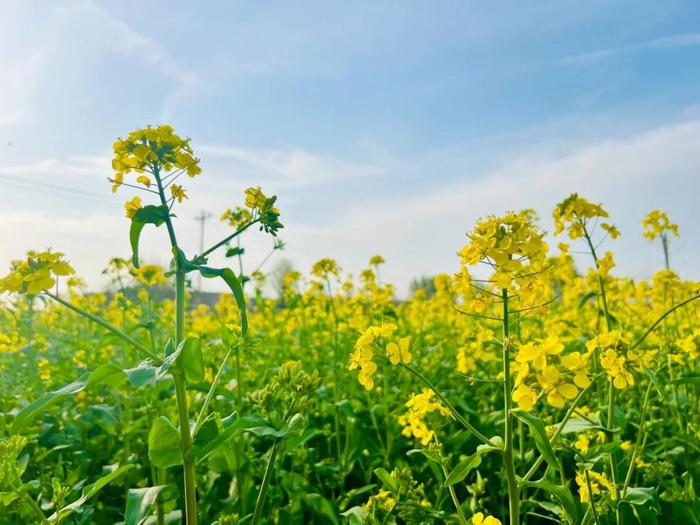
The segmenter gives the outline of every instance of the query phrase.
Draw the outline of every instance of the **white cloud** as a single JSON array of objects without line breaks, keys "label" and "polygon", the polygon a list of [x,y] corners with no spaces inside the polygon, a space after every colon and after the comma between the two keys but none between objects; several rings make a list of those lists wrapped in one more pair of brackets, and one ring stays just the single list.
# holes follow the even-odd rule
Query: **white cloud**
[{"label": "white cloud", "polygon": [[[651,208],[665,209],[680,226],[682,238],[673,244],[672,264],[684,277],[700,279],[695,261],[700,257],[700,229],[694,213],[700,182],[700,119],[660,127],[629,136],[570,148],[567,152],[545,155],[541,145],[478,175],[443,183],[428,182],[435,154],[409,160],[389,159],[376,166],[337,160],[332,157],[294,150],[249,150],[242,148],[205,146],[198,148],[206,159],[217,154],[244,167],[252,180],[275,178],[290,190],[306,183],[296,205],[312,207],[307,190],[320,187],[338,203],[327,215],[316,214],[313,219],[303,218],[295,207],[283,211],[283,236],[288,248],[281,256],[291,258],[300,270],[307,271],[315,260],[328,256],[336,258],[343,268],[356,274],[373,254],[382,253],[388,262],[383,275],[404,290],[412,277],[457,269],[456,253],[465,241],[465,234],[480,216],[512,209],[533,208],[539,212],[545,228],[551,230],[549,215],[554,205],[573,191],[603,204],[623,233],[620,240],[607,242],[604,249],[614,249],[618,266],[614,272],[641,278],[650,276],[662,263],[660,249],[642,240],[640,220]],[[127,222],[120,207],[128,192],[112,197],[105,182],[99,181],[106,196],[115,202],[110,205],[80,200],[68,207],[69,199],[53,197],[46,205],[17,210],[12,194],[0,195],[0,239],[0,269],[28,249],[49,246],[66,253],[92,287],[100,286],[100,270],[111,256],[129,254]],[[206,174],[186,182],[192,198],[177,207],[178,237],[191,255],[199,245],[199,228],[194,218],[201,208],[215,212],[240,200],[241,179],[224,185]],[[368,183],[366,195],[349,200],[333,183],[336,177],[353,178],[380,173],[396,179],[408,171],[423,173],[421,193],[392,193]],[[28,180],[59,168],[66,171],[61,180],[76,183],[95,179],[94,168],[104,165],[102,157],[71,157],[64,161],[55,160],[0,170]],[[144,234],[143,257],[167,265],[167,239],[163,231],[150,228]],[[246,243],[251,268],[266,255],[272,242],[256,232]],[[214,218],[207,223],[207,245],[227,235],[226,228]],[[459,155],[454,162],[443,161],[456,173],[468,173],[459,166],[469,160]],[[210,262],[215,265],[226,264],[223,258],[217,257]],[[207,281],[205,287],[219,289],[217,283]]]},{"label": "white cloud", "polygon": [[197,152],[207,157],[220,157],[227,161],[226,168],[254,184],[258,184],[260,180],[273,183],[278,187],[306,186],[352,178],[357,179],[384,175],[386,170],[378,166],[348,161],[295,148],[281,149],[257,149],[232,146],[203,145],[196,148]]},{"label": "white cloud", "polygon": [[666,36],[612,48],[596,50],[562,58],[558,62],[563,64],[592,63],[614,56],[641,51],[656,49],[664,49],[696,46],[700,46],[700,33],[686,33]]},{"label": "white cloud", "polygon": [[[205,90],[205,84],[196,72],[180,64],[158,41],[133,29],[129,24],[112,16],[108,10],[90,1],[77,1],[56,5],[38,7],[30,3],[4,7],[4,15],[0,23],[0,68],[3,72],[3,80],[0,84],[0,125],[13,125],[31,123],[38,120],[37,107],[47,99],[58,96],[55,85],[81,78],[88,78],[118,55],[126,56],[135,63],[150,66],[157,77],[162,78],[167,86],[162,99],[161,117],[164,121],[172,118],[175,108],[184,100]],[[73,100],[79,100],[81,96],[76,90],[82,88],[80,83],[69,88]],[[95,95],[86,92],[83,96],[87,101]]]},{"label": "white cloud", "polygon": [[577,192],[593,201],[602,202],[622,231],[621,240],[607,242],[603,248],[615,250],[619,274],[628,274],[640,278],[647,277],[661,266],[660,250],[642,239],[640,222],[644,214],[654,208],[663,208],[680,224],[682,240],[675,242],[674,267],[688,278],[700,279],[695,261],[700,255],[700,229],[693,211],[700,188],[700,148],[700,120],[663,127],[622,139],[599,142],[557,157],[531,157],[524,155],[483,176],[444,185],[429,192],[402,198],[367,199],[353,204],[351,210],[322,230],[290,227],[286,237],[305,269],[316,258],[326,255],[335,257],[350,270],[359,271],[373,253],[380,252],[387,260],[386,275],[403,287],[416,275],[455,271],[457,264],[456,253],[465,241],[465,234],[479,217],[512,209],[535,208],[542,218],[544,226],[551,231],[550,213],[555,204],[572,192]]}]

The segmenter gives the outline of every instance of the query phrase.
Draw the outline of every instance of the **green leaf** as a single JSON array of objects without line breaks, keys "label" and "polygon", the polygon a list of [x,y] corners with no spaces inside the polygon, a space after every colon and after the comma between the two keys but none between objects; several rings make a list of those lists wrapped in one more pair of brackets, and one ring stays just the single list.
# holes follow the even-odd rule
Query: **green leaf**
[{"label": "green leaf", "polygon": [[645,366],[644,371],[645,373],[661,398],[663,398],[663,393],[661,387],[659,383],[656,375],[653,370]]},{"label": "green leaf", "polygon": [[386,488],[390,490],[394,494],[398,492],[398,487],[393,477],[383,468],[378,468],[373,470],[375,474]]},{"label": "green leaf", "polygon": [[646,505],[650,503],[654,506],[656,505],[656,497],[654,488],[644,487],[636,487],[632,488],[628,488],[624,496],[620,501],[635,505]]},{"label": "green leaf", "polygon": [[585,294],[581,299],[578,306],[578,309],[580,309],[586,304],[590,301],[589,300],[597,296],[599,292],[593,291]]},{"label": "green leaf", "polygon": [[134,463],[120,467],[100,478],[94,483],[85,487],[80,498],[70,504],[63,507],[47,519],[51,523],[59,523],[65,518],[77,510],[87,501],[94,496],[103,488],[112,481],[125,473],[135,467]]},{"label": "green leaf", "polygon": [[339,523],[337,516],[337,511],[334,504],[329,500],[317,493],[309,493],[304,496],[305,501],[319,517],[326,518],[318,521],[326,521],[336,525]]},{"label": "green leaf", "polygon": [[474,454],[463,459],[458,464],[448,475],[444,482],[445,486],[451,486],[464,480],[470,471],[478,467],[481,463],[481,454]]},{"label": "green leaf", "polygon": [[410,456],[421,453],[423,455],[429,460],[441,466],[441,458],[436,454],[427,449],[410,449],[406,454]]},{"label": "green leaf", "polygon": [[167,468],[173,466],[182,464],[181,436],[177,428],[171,424],[165,416],[161,416],[154,421],[149,433],[148,442],[149,449],[148,451],[149,459],[154,466],[161,468]]},{"label": "green leaf", "polygon": [[0,492],[0,506],[7,506],[9,505],[19,497],[16,492]]},{"label": "green leaf", "polygon": [[180,343],[179,355],[177,359],[177,363],[182,369],[188,382],[193,383],[201,382],[204,378],[204,368],[203,357],[201,349],[201,339],[198,337],[189,337]]},{"label": "green leaf", "polygon": [[137,210],[134,214],[131,220],[130,235],[130,242],[132,250],[132,263],[135,268],[139,268],[139,241],[141,232],[146,224],[153,224],[157,227],[164,223],[168,215],[169,211],[167,206],[161,206],[147,205]]},{"label": "green leaf", "polygon": [[194,459],[197,464],[205,459],[220,446],[236,434],[245,430],[257,427],[270,426],[269,421],[259,415],[255,414],[239,418],[237,414],[233,413],[224,420],[224,427],[216,438],[203,445],[199,446],[193,445],[187,453],[188,459]]},{"label": "green leaf", "polygon": [[546,433],[545,426],[542,420],[531,414],[520,410],[513,410],[512,414],[519,419],[528,425],[531,434],[539,451],[552,468],[559,470],[560,466],[557,458],[551,445]]},{"label": "green leaf", "polygon": [[155,486],[133,489],[128,491],[125,515],[124,525],[141,525],[149,515],[153,506],[157,499],[159,494],[165,489],[169,487],[168,485]]},{"label": "green leaf", "polygon": [[87,382],[86,387],[89,388],[97,384],[103,383],[113,387],[124,383],[127,378],[125,371],[120,367],[110,364],[105,364],[95,369],[90,375]]},{"label": "green leaf", "polygon": [[470,471],[478,467],[481,463],[481,456],[486,453],[493,451],[498,451],[503,450],[498,447],[504,443],[500,437],[501,436],[495,436],[490,440],[499,445],[499,446],[492,446],[485,444],[479,445],[476,450],[475,454],[464,458],[458,464],[449,474],[445,480],[444,484],[449,487],[464,480]]},{"label": "green leaf", "polygon": [[578,433],[580,432],[592,430],[606,430],[606,427],[586,419],[580,418],[570,418],[566,423],[560,432],[560,434]]},{"label": "green leaf", "polygon": [[534,481],[520,482],[521,487],[529,487],[538,488],[553,494],[559,501],[564,511],[572,524],[578,523],[578,519],[579,509],[576,500],[568,487],[555,484],[545,479]]},{"label": "green leaf", "polygon": [[17,434],[40,412],[44,412],[47,408],[60,399],[66,396],[73,395],[85,389],[90,375],[89,373],[81,376],[81,378],[58,389],[45,394],[19,411],[14,420],[11,429],[11,434]]},{"label": "green leaf", "polygon": [[202,266],[196,266],[203,277],[210,278],[220,277],[224,280],[231,290],[233,294],[238,307],[242,331],[243,335],[247,334],[248,329],[247,312],[247,306],[241,283],[232,270],[228,268],[218,269]]}]

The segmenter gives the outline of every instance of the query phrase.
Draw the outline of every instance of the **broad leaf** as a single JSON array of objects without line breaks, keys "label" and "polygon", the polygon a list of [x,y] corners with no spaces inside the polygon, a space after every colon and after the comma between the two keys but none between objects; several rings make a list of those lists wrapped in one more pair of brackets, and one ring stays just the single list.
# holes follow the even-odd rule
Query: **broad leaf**
[{"label": "broad leaf", "polygon": [[161,492],[169,486],[167,485],[156,486],[133,489],[130,489],[127,496],[124,525],[141,525],[149,515],[153,506]]},{"label": "broad leaf", "polygon": [[139,268],[139,241],[141,232],[146,224],[152,224],[159,226],[164,223],[168,215],[169,211],[167,206],[161,206],[147,205],[137,210],[134,214],[131,220],[130,235],[130,242],[132,250],[132,263],[135,268]]},{"label": "broad leaf", "polygon": [[241,325],[242,333],[246,335],[248,330],[247,311],[247,306],[242,287],[238,278],[230,268],[217,269],[204,266],[196,266],[203,277],[210,278],[220,277],[224,280],[231,290],[238,307]]},{"label": "broad leaf", "polygon": [[576,500],[568,487],[555,484],[545,479],[534,481],[520,482],[521,487],[529,487],[538,488],[553,494],[559,501],[570,522],[574,524],[578,523],[579,508]]},{"label": "broad leaf", "polygon": [[120,467],[106,475],[100,478],[94,483],[85,487],[82,492],[81,498],[63,507],[48,518],[49,523],[59,523],[64,519],[80,508],[87,501],[94,496],[103,488],[112,481],[125,473],[135,467],[134,463]]},{"label": "broad leaf", "polygon": [[519,410],[513,410],[513,415],[528,425],[531,434],[539,451],[552,468],[559,470],[559,462],[550,443],[546,433],[545,426],[542,420],[530,413]]},{"label": "broad leaf", "polygon": [[149,449],[148,451],[149,459],[154,466],[161,468],[167,468],[173,466],[182,464],[181,436],[177,428],[171,424],[165,416],[161,416],[154,421],[149,433],[148,442]]}]

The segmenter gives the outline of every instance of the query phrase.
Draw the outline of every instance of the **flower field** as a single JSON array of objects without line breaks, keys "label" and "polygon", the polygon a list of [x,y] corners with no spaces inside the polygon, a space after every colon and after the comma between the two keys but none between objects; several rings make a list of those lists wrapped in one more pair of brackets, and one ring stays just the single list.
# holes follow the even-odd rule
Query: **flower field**
[{"label": "flower field", "polygon": [[[532,210],[513,211],[464,225],[465,239],[456,239],[453,273],[439,274],[399,301],[379,254],[355,278],[342,270],[342,262],[323,258],[305,273],[287,271],[277,297],[265,292],[264,273],[246,267],[246,230],[258,229],[275,238],[283,228],[284,210],[259,187],[246,189],[240,206],[222,212],[231,234],[200,253],[178,243],[176,209],[187,196],[186,177],[203,176],[194,150],[169,126],[139,129],[114,143],[112,190],[139,192],[125,203],[124,231],[133,250],[105,263],[111,285],[102,292],[87,291],[71,266],[70,255],[51,250],[31,252],[0,274],[0,523],[136,524],[472,524],[476,525],[569,523],[585,525],[700,524],[700,372],[700,285],[674,273],[669,247],[682,233],[666,212],[650,211],[637,231],[617,231],[614,212],[577,194],[565,196],[553,211],[554,231],[544,232]],[[615,239],[622,234],[649,238],[649,248],[665,255],[665,264],[647,282],[615,272]],[[139,258],[140,233],[151,227],[170,240],[172,263],[168,269],[144,263]],[[211,304],[202,301],[193,283],[199,278],[220,280],[229,290]],[[228,267],[210,267],[208,257],[226,252]]]}]

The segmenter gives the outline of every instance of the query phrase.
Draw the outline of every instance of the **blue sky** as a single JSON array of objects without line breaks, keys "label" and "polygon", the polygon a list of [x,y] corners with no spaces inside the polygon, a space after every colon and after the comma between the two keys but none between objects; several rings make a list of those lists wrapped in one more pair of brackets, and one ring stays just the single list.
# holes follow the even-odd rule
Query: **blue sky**
[{"label": "blue sky", "polygon": [[[551,207],[573,190],[605,204],[624,236],[609,247],[618,252],[618,272],[646,278],[660,265],[659,251],[641,238],[639,222],[648,209],[665,208],[680,225],[682,238],[674,244],[673,262],[684,276],[699,279],[700,229],[693,213],[700,185],[700,4],[696,2],[568,2],[560,0],[536,2],[27,2],[4,2],[0,31],[0,258],[2,267],[29,248],[49,245],[66,252],[93,287],[100,284],[99,269],[110,256],[128,254],[127,225],[121,206],[128,193],[110,194],[108,185],[110,150],[113,139],[145,124],[170,123],[190,137],[206,172],[188,183],[190,199],[178,212],[179,226],[194,252],[198,240],[194,217],[202,207],[215,213],[238,202],[243,188],[255,183],[280,196],[289,258],[303,271],[319,257],[333,256],[349,271],[357,272],[374,252],[387,258],[386,273],[403,288],[413,275],[456,270],[456,252],[477,216],[534,206],[548,228]],[[164,240],[157,233],[147,237],[146,257],[165,264]],[[256,236],[250,237],[250,266],[263,257],[270,244]],[[211,220],[206,235],[213,240],[226,230]]]}]

